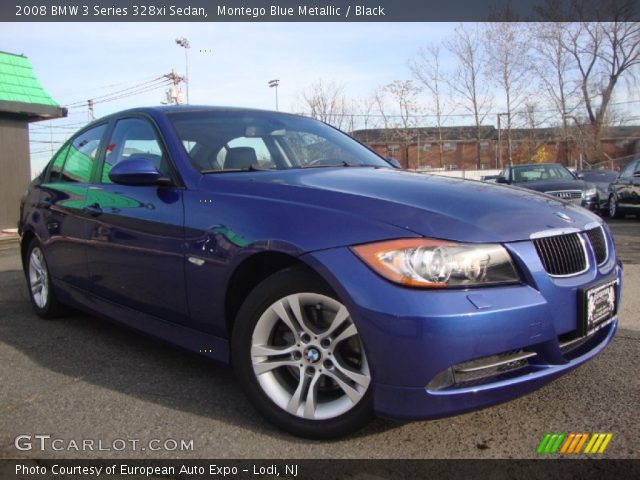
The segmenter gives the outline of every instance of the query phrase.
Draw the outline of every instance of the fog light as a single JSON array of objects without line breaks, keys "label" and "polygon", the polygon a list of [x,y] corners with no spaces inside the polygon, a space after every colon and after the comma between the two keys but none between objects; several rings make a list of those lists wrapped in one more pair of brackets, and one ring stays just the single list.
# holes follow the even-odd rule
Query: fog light
[{"label": "fog light", "polygon": [[447,368],[438,374],[428,383],[427,388],[429,390],[438,390],[449,387],[455,383],[455,380],[452,368]]}]

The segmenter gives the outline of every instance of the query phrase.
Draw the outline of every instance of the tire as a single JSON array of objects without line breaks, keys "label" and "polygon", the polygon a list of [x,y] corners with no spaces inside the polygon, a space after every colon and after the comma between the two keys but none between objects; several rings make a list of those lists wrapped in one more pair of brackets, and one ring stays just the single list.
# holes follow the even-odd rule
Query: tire
[{"label": "tire", "polygon": [[45,319],[51,319],[60,317],[67,313],[66,307],[59,303],[55,294],[51,277],[42,247],[35,238],[30,243],[27,250],[27,254],[24,267],[29,295],[33,309],[38,316]]},{"label": "tire", "polygon": [[609,198],[608,210],[608,214],[610,218],[620,218],[623,216],[622,215],[619,209],[617,201],[614,195],[611,195]]},{"label": "tire", "polygon": [[363,344],[348,311],[329,287],[310,271],[300,268],[290,268],[274,274],[262,282],[250,293],[241,307],[234,325],[231,344],[233,368],[252,404],[269,421],[281,429],[298,436],[314,439],[327,439],[350,434],[367,424],[373,418],[373,398],[370,372]]}]

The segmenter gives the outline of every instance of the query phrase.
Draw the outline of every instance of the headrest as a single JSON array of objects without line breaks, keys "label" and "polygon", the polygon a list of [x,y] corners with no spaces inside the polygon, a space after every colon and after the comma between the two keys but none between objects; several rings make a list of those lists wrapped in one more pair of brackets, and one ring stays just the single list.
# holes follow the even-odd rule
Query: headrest
[{"label": "headrest", "polygon": [[257,158],[255,150],[251,147],[237,147],[228,149],[224,164],[224,169],[243,169],[248,168],[252,165],[257,163]]}]

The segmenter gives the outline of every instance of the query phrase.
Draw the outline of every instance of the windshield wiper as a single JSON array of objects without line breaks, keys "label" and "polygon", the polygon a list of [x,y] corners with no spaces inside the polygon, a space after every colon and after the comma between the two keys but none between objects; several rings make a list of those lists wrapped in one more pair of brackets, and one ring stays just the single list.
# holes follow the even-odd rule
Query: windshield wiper
[{"label": "windshield wiper", "polygon": [[298,168],[319,168],[342,167],[376,167],[375,165],[371,165],[362,163],[350,163],[344,160],[340,160],[339,163],[324,164],[320,163],[316,165],[303,165]]},{"label": "windshield wiper", "polygon": [[260,167],[252,164],[247,167],[240,168],[226,169],[207,169],[199,171],[203,174],[218,173],[244,172],[253,171],[271,171],[274,169]]}]

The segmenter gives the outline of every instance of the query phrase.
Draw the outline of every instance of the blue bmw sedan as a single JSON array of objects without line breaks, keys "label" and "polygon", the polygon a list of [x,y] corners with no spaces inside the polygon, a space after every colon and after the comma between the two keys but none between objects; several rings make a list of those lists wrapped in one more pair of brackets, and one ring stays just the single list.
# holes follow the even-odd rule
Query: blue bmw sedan
[{"label": "blue bmw sedan", "polygon": [[187,106],[133,109],[92,122],[69,139],[30,186],[23,199],[19,224],[23,264],[33,308],[43,319],[60,316],[71,307],[95,313],[233,367],[249,399],[268,420],[290,433],[311,438],[328,438],[351,433],[377,415],[402,419],[425,419],[452,415],[506,401],[534,390],[594,357],[611,341],[616,331],[622,273],[610,232],[597,216],[564,200],[508,186],[403,172],[346,135],[323,123],[301,116],[252,110]]}]

